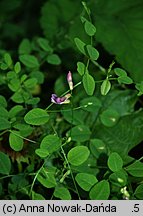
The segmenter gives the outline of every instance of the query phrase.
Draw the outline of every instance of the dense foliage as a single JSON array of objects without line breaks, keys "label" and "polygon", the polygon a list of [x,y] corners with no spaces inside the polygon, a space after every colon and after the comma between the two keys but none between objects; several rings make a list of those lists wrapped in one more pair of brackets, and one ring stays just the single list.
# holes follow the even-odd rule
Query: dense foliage
[{"label": "dense foliage", "polygon": [[143,81],[142,73],[143,63],[143,0],[100,0],[96,1],[92,0],[85,2],[73,0],[49,0],[37,1],[31,0],[26,2],[22,0],[1,0],[0,5],[1,30],[0,45],[0,199],[60,199],[64,200],[89,199],[95,200],[118,199],[143,199],[143,153],[142,149],[143,133],[143,111],[142,107]]}]

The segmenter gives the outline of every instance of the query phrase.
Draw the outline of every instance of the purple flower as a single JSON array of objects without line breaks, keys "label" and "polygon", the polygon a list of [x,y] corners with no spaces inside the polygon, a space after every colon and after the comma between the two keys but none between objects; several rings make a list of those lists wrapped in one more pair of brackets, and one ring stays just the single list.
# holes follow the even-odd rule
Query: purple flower
[{"label": "purple flower", "polygon": [[73,84],[72,77],[72,73],[69,71],[67,75],[67,79],[69,86],[69,87],[72,92],[73,88]]},{"label": "purple flower", "polygon": [[52,94],[51,98],[51,102],[57,104],[65,104],[70,103],[70,100],[68,100],[71,96],[71,94],[66,94],[66,95],[62,97],[58,97],[56,94]]}]

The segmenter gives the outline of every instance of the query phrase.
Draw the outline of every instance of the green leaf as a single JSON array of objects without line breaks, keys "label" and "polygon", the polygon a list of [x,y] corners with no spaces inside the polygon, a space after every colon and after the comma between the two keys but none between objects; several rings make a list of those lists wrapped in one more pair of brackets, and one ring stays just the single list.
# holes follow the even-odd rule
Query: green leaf
[{"label": "green leaf", "polygon": [[9,53],[5,53],[4,56],[5,63],[6,63],[9,68],[12,64],[12,60],[11,57]]},{"label": "green leaf", "polygon": [[0,64],[0,68],[3,70],[7,70],[8,68],[7,64],[3,62]]},{"label": "green leaf", "polygon": [[20,89],[21,90],[16,91],[12,96],[11,98],[14,102],[18,103],[22,103],[26,102],[29,98],[30,97],[29,93]]},{"label": "green leaf", "polygon": [[101,102],[97,97],[93,96],[92,97],[88,97],[83,99],[82,101],[81,99],[80,106],[81,106],[83,110],[96,113],[97,111],[98,113],[98,111],[101,106]]},{"label": "green leaf", "polygon": [[90,58],[92,60],[97,60],[99,56],[99,52],[92,46],[91,45],[87,45],[86,47]]},{"label": "green leaf", "polygon": [[16,116],[23,111],[24,111],[24,109],[22,105],[17,105],[15,106],[14,106],[10,109],[9,114],[10,118],[12,118]]},{"label": "green leaf", "polygon": [[121,77],[117,77],[119,78],[117,79],[119,83],[128,84],[132,84],[133,82],[133,81],[130,77],[126,76],[119,76]]},{"label": "green leaf", "polygon": [[102,139],[104,143],[105,143],[109,150],[110,151],[119,153],[121,156],[126,158],[130,150],[137,145],[142,142],[143,138],[143,132],[142,134],[143,128],[143,123],[142,125],[143,119],[143,111],[138,111],[138,112],[126,115],[126,116],[120,118],[120,121],[113,127],[108,128],[102,124],[95,127],[96,134],[96,138]]},{"label": "green leaf", "polygon": [[54,192],[54,196],[62,200],[71,200],[71,196],[69,190],[66,188],[62,186],[56,186]]},{"label": "green leaf", "polygon": [[37,82],[37,79],[35,78],[31,78],[27,79],[24,83],[24,84],[27,89],[32,89],[36,86]]},{"label": "green leaf", "polygon": [[7,119],[9,118],[9,113],[4,107],[0,106],[0,117]]},{"label": "green leaf", "polygon": [[10,173],[11,167],[11,162],[8,156],[9,155],[4,154],[6,153],[0,152],[0,173],[3,174],[8,175]]},{"label": "green leaf", "polygon": [[39,46],[45,51],[49,53],[52,53],[53,51],[54,50],[50,47],[49,42],[47,39],[43,38],[38,38],[37,43],[38,41]]},{"label": "green leaf", "polygon": [[49,153],[52,153],[58,150],[61,146],[61,139],[58,137],[54,135],[46,135],[48,136],[44,137],[40,145],[40,148],[43,149],[47,150]]},{"label": "green leaf", "polygon": [[34,55],[24,54],[22,56],[21,54],[19,58],[20,60],[26,67],[33,68],[39,68],[39,63],[37,59]]},{"label": "green leaf", "polygon": [[64,108],[61,112],[65,120],[70,123],[74,125],[84,124],[84,120],[86,116],[86,113],[82,110],[73,110],[69,109],[67,112],[67,107],[65,110]]},{"label": "green leaf", "polygon": [[86,141],[90,139],[91,132],[88,126],[82,125],[78,125],[74,127],[70,130],[69,129],[69,133],[68,131],[69,135],[71,135],[71,138],[73,141],[82,142]]},{"label": "green leaf", "polygon": [[44,158],[48,156],[49,155],[49,151],[47,149],[43,148],[38,148],[40,149],[36,149],[35,152],[39,157]]},{"label": "green leaf", "polygon": [[17,131],[12,131],[11,133],[10,131],[9,139],[9,143],[11,148],[15,151],[21,151],[23,147],[23,140],[20,136],[20,133]]},{"label": "green leaf", "polygon": [[135,86],[138,91],[139,91],[138,96],[141,96],[143,93],[143,81],[141,82],[136,84]]},{"label": "green leaf", "polygon": [[[137,82],[143,80],[142,76],[143,60],[142,62],[143,56],[143,36],[142,38],[143,32],[143,27],[142,29],[143,21],[143,12],[142,14],[143,7],[142,0],[134,1],[135,0],[125,1],[115,1],[111,0],[107,1],[106,0],[102,0],[97,2],[94,2],[92,6],[94,7],[96,16],[95,15],[96,22],[96,26],[98,30],[96,36],[97,41],[101,43],[108,52],[115,56],[117,61],[128,71],[133,79]],[[100,13],[102,10],[102,14]]]},{"label": "green leaf", "polygon": [[96,28],[95,27],[92,23],[87,20],[86,19],[84,26],[86,33],[90,36],[94,36],[96,32]]},{"label": "green leaf", "polygon": [[108,109],[107,109],[101,113],[100,118],[100,119],[102,123],[103,124],[108,127],[112,127],[117,124],[117,123],[119,119],[119,113],[115,110],[110,108]]},{"label": "green leaf", "polygon": [[74,40],[75,43],[78,49],[82,54],[86,55],[85,50],[85,45],[86,45],[83,41],[76,37]]},{"label": "green leaf", "polygon": [[2,117],[0,117],[0,130],[2,130],[9,129],[11,126],[10,122],[6,119]]},{"label": "green leaf", "polygon": [[31,126],[24,123],[18,123],[13,126],[13,127],[18,130],[19,130],[21,136],[26,137],[30,135],[31,135],[32,131],[33,133],[33,128]]},{"label": "green leaf", "polygon": [[143,184],[140,184],[136,189],[134,193],[134,195],[137,199],[141,199],[142,201],[143,197]]},{"label": "green leaf", "polygon": [[106,79],[102,82],[101,87],[101,94],[104,95],[108,95],[106,94],[110,91],[111,87],[111,84],[109,80],[107,79]]},{"label": "green leaf", "polygon": [[90,153],[87,147],[85,146],[77,146],[73,148],[69,151],[67,156],[68,158],[69,163],[70,163],[75,166],[78,166],[85,162],[88,158]]},{"label": "green leaf", "polygon": [[92,154],[97,158],[102,154],[107,154],[107,150],[106,146],[102,140],[98,139],[91,139],[90,142],[90,149]]},{"label": "green leaf", "polygon": [[110,189],[109,182],[107,180],[103,180],[99,182],[91,189],[91,190],[89,194],[90,199],[93,200],[107,200],[110,194]]},{"label": "green leaf", "polygon": [[93,175],[92,174],[84,173],[78,173],[75,178],[75,179],[80,187],[84,190],[87,191],[89,191],[94,184],[98,182],[97,178]]},{"label": "green leaf", "polygon": [[32,78],[36,78],[38,83],[38,84],[42,84],[44,81],[44,76],[43,72],[38,71],[34,71],[30,73],[30,75]]},{"label": "green leaf", "polygon": [[56,180],[54,176],[54,173],[52,172],[50,172],[44,168],[43,167],[37,177],[37,179],[44,187],[48,188],[52,188],[56,186],[57,185]]},{"label": "green leaf", "polygon": [[127,76],[127,75],[126,71],[120,68],[114,68],[114,71],[116,75],[120,77],[121,76]]},{"label": "green leaf", "polygon": [[143,163],[140,162],[140,161],[136,161],[130,165],[126,167],[126,171],[131,175],[137,177],[143,177]]},{"label": "green leaf", "polygon": [[77,62],[77,69],[78,73],[82,76],[84,75],[85,71],[87,71],[85,66],[84,63],[81,62]]},{"label": "green leaf", "polygon": [[114,185],[118,187],[123,187],[127,185],[128,177],[127,173],[122,169],[123,170],[120,170],[111,174],[109,177],[109,181]]},{"label": "green leaf", "polygon": [[50,54],[52,55],[48,55],[47,60],[48,63],[54,65],[60,65],[61,64],[61,60],[59,56],[56,54]]},{"label": "green leaf", "polygon": [[33,191],[32,192],[32,200],[45,200],[45,198],[40,194]]},{"label": "green leaf", "polygon": [[7,102],[4,96],[0,95],[0,105],[5,108],[7,107]]},{"label": "green leaf", "polygon": [[25,115],[24,119],[26,123],[33,125],[41,125],[47,123],[49,119],[49,116],[46,111],[40,108],[35,108],[31,110]]},{"label": "green leaf", "polygon": [[21,85],[20,80],[18,78],[14,79],[15,78],[11,79],[9,83],[8,82],[8,87],[14,92],[18,91],[20,89]]},{"label": "green leaf", "polygon": [[14,67],[14,71],[17,73],[19,73],[21,70],[21,66],[20,62],[17,62]]},{"label": "green leaf", "polygon": [[115,152],[114,152],[110,154],[108,160],[108,166],[111,171],[116,172],[122,169],[123,163],[123,161],[119,154]]},{"label": "green leaf", "polygon": [[93,77],[87,73],[85,75],[84,73],[83,80],[83,85],[85,90],[88,95],[93,95],[95,88],[95,82]]},{"label": "green leaf", "polygon": [[27,38],[23,39],[19,46],[19,54],[23,55],[24,54],[30,54],[31,50],[31,44],[29,40],[30,39],[25,39]]}]

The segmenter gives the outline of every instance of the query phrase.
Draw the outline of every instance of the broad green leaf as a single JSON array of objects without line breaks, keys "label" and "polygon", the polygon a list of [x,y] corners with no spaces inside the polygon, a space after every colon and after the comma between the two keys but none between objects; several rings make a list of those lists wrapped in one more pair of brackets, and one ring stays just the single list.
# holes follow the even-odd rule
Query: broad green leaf
[{"label": "broad green leaf", "polygon": [[128,177],[127,173],[122,169],[123,170],[120,170],[111,174],[109,177],[109,181],[114,185],[118,187],[123,187],[127,185]]},{"label": "broad green leaf", "polygon": [[38,41],[39,46],[45,51],[49,53],[52,53],[53,51],[53,50],[49,44],[49,41],[47,39],[43,38],[38,38],[37,43]]},{"label": "broad green leaf", "polygon": [[85,75],[84,73],[83,80],[83,85],[85,90],[87,94],[91,96],[92,95],[93,95],[95,88],[95,83],[94,79],[90,74],[86,73]]},{"label": "broad green leaf", "polygon": [[120,77],[121,76],[127,76],[127,75],[126,71],[120,68],[114,68],[114,71],[116,75]]},{"label": "broad green leaf", "polygon": [[99,52],[91,45],[87,45],[86,47],[90,58],[92,60],[97,60],[99,56]]},{"label": "broad green leaf", "polygon": [[37,82],[37,79],[35,78],[31,78],[27,79],[24,83],[24,84],[27,89],[32,89],[36,86]]},{"label": "broad green leaf", "polygon": [[40,102],[40,98],[38,97],[33,97],[35,98],[31,98],[26,101],[27,104],[30,105],[35,105],[39,103]]},{"label": "broad green leaf", "polygon": [[81,188],[86,191],[89,191],[94,184],[98,182],[97,178],[93,175],[92,174],[84,173],[78,173],[75,178],[76,181]]},{"label": "broad green leaf", "polygon": [[[97,31],[96,36],[96,40],[102,44],[106,50],[116,57],[116,59],[126,70],[130,72],[131,77],[137,82],[143,80],[142,76],[143,60],[142,62],[143,56],[143,30],[142,25],[143,27],[143,12],[142,14],[143,7],[142,0],[138,0],[136,1],[132,0],[128,1],[120,0],[122,1],[115,1],[111,0],[107,1],[105,0],[99,1],[93,1],[94,13],[96,14],[95,18]],[[102,10],[102,15],[101,13]]]},{"label": "broad green leaf", "polygon": [[19,54],[22,54],[20,55],[25,54],[30,54],[31,50],[31,44],[29,40],[30,39],[26,39],[26,38],[22,40],[19,46]]},{"label": "broad green leaf", "polygon": [[21,136],[26,137],[32,134],[33,130],[33,126],[32,128],[30,125],[23,123],[18,123],[13,126],[13,127],[18,130],[19,130]]},{"label": "broad green leaf", "polygon": [[23,143],[24,143],[22,138],[20,136],[20,132],[16,131],[12,131],[11,133],[10,131],[9,139],[9,143],[11,148],[15,151],[21,151],[23,147]]},{"label": "broad green leaf", "polygon": [[16,79],[11,79],[9,83],[8,82],[8,86],[10,89],[11,90],[14,92],[18,91],[20,89],[21,85],[20,81],[17,77]]},{"label": "broad green leaf", "polygon": [[69,136],[71,136],[71,138],[73,141],[82,142],[86,141],[90,139],[91,132],[88,126],[82,125],[78,125],[74,127],[68,132]]},{"label": "broad green leaf", "polygon": [[120,121],[113,127],[108,128],[105,126],[99,124],[99,125],[95,127],[96,134],[96,138],[102,139],[103,141],[107,146],[110,151],[119,153],[121,156],[126,158],[128,154],[129,151],[143,140],[143,132],[142,134],[143,128],[143,123],[142,125],[143,119],[143,111],[138,111],[138,112],[126,115],[126,116],[120,118]]},{"label": "broad green leaf", "polygon": [[35,108],[31,110],[25,115],[24,119],[26,123],[33,125],[41,125],[47,123],[49,119],[49,116],[46,111],[40,108]]},{"label": "broad green leaf", "polygon": [[136,189],[134,193],[134,196],[138,199],[139,199],[143,200],[143,184],[140,184]]},{"label": "broad green leaf", "polygon": [[7,70],[8,69],[8,65],[6,63],[2,62],[0,65],[0,68],[3,70]]},{"label": "broad green leaf", "polygon": [[21,66],[20,62],[17,62],[14,67],[14,71],[17,73],[19,73],[21,70]]},{"label": "broad green leaf", "polygon": [[20,55],[19,58],[22,63],[27,67],[32,68],[39,68],[39,63],[37,59],[34,55],[26,54],[22,54],[24,55]]},{"label": "broad green leaf", "polygon": [[4,154],[6,153],[0,152],[0,173],[3,174],[8,175],[10,173],[11,167],[11,162],[8,156],[9,155]]},{"label": "broad green leaf", "polygon": [[102,123],[103,124],[108,127],[112,127],[117,124],[117,123],[119,119],[119,113],[115,110],[110,108],[108,109],[107,109],[101,113],[100,118],[100,119]]},{"label": "broad green leaf", "polygon": [[86,67],[83,62],[77,62],[77,70],[80,75],[83,76],[86,70]]},{"label": "broad green leaf", "polygon": [[117,79],[119,83],[128,84],[132,84],[133,82],[133,81],[130,77],[126,76],[119,76],[121,77],[117,77],[119,78]]},{"label": "broad green leaf", "polygon": [[2,130],[9,129],[11,126],[10,122],[5,118],[4,117],[0,117],[0,130]]},{"label": "broad green leaf", "polygon": [[42,84],[44,81],[44,74],[42,72],[38,71],[34,71],[30,73],[30,75],[32,78],[36,78],[38,83],[38,84]]},{"label": "broad green leaf", "polygon": [[126,89],[128,90],[115,90],[114,88],[114,91],[110,91],[106,96],[101,98],[102,102],[103,105],[106,109],[110,107],[111,108],[117,111],[120,115],[121,116],[127,115],[134,112],[134,107],[138,99],[136,92],[137,91]]},{"label": "broad green leaf", "polygon": [[0,117],[7,119],[9,118],[9,113],[4,107],[0,106]]},{"label": "broad green leaf", "polygon": [[57,185],[56,180],[54,174],[54,173],[49,171],[44,168],[43,167],[37,177],[37,179],[44,187],[48,188],[52,188],[56,186]]},{"label": "broad green leaf", "polygon": [[56,151],[60,148],[61,144],[61,141],[59,137],[54,135],[46,135],[48,136],[44,137],[42,141],[41,140],[40,148],[43,149],[47,150],[49,153],[52,153]]},{"label": "broad green leaf", "polygon": [[45,200],[45,198],[40,194],[33,191],[32,192],[32,200]]},{"label": "broad green leaf", "polygon": [[98,111],[101,106],[101,102],[97,97],[93,96],[92,97],[88,97],[83,99],[82,101],[81,99],[80,105],[83,110],[95,113],[98,112]]},{"label": "broad green leaf", "polygon": [[108,160],[108,166],[111,171],[116,172],[122,169],[123,163],[123,161],[119,154],[115,152],[114,152],[110,154]]},{"label": "broad green leaf", "polygon": [[92,154],[97,158],[102,154],[107,154],[107,149],[105,144],[102,140],[98,139],[91,139],[90,142],[90,149]]},{"label": "broad green leaf", "polygon": [[107,79],[106,79],[102,82],[101,87],[101,94],[104,95],[105,95],[109,92],[111,88],[111,84],[109,80]]},{"label": "broad green leaf", "polygon": [[86,54],[85,51],[85,45],[86,45],[83,41],[78,38],[75,38],[74,40],[77,47],[80,52],[85,55]]},{"label": "broad green leaf", "polygon": [[49,155],[49,151],[47,149],[43,148],[38,148],[40,149],[36,149],[35,152],[39,157],[44,158],[48,156]]},{"label": "broad green leaf", "polygon": [[23,111],[24,111],[24,109],[22,105],[17,105],[15,106],[14,106],[10,109],[9,114],[10,118],[11,118],[15,117]]},{"label": "broad green leaf", "polygon": [[7,102],[4,96],[0,95],[0,105],[5,108],[7,107]]},{"label": "broad green leaf", "polygon": [[54,196],[62,200],[71,200],[71,196],[69,191],[66,187],[60,186],[56,186],[54,192]]},{"label": "broad green leaf", "polygon": [[27,103],[26,102],[29,98],[30,97],[29,93],[25,91],[20,89],[21,90],[16,91],[12,96],[11,98],[14,102],[19,103],[25,103],[23,102]]},{"label": "broad green leaf", "polygon": [[139,161],[135,161],[135,162],[126,167],[126,171],[131,175],[137,177],[143,177],[143,163],[142,163]]},{"label": "broad green leaf", "polygon": [[92,23],[87,20],[86,19],[84,26],[86,33],[90,36],[94,36],[96,32],[96,28],[95,27]]},{"label": "broad green leaf", "polygon": [[78,166],[85,162],[88,158],[90,153],[87,147],[85,146],[77,146],[73,148],[69,151],[67,156],[68,158],[69,163],[75,166]]},{"label": "broad green leaf", "polygon": [[67,109],[63,109],[61,112],[64,117],[65,120],[70,123],[74,125],[84,124],[84,121],[86,117],[86,113],[82,110],[73,110],[66,108]]},{"label": "broad green leaf", "polygon": [[50,54],[52,55],[48,55],[47,60],[48,63],[54,65],[60,65],[61,64],[61,60],[59,56],[56,54]]},{"label": "broad green leaf", "polygon": [[12,60],[11,57],[9,53],[5,53],[4,56],[5,63],[6,63],[9,68],[12,64]]},{"label": "broad green leaf", "polygon": [[107,180],[103,180],[99,182],[91,189],[91,190],[89,194],[91,200],[108,200],[108,198],[110,194],[110,189],[109,182]]}]

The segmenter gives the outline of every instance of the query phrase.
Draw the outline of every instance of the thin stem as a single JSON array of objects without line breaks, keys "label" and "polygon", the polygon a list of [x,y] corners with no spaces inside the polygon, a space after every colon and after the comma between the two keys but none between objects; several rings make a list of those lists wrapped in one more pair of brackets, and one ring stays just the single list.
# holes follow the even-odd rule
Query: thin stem
[{"label": "thin stem", "polygon": [[73,175],[72,170],[69,163],[63,148],[61,145],[61,150],[65,159],[66,162],[70,171],[71,176],[75,187],[75,189],[77,193],[79,200],[81,199],[77,188],[75,180]]},{"label": "thin stem", "polygon": [[19,134],[18,134],[11,130],[7,130],[12,133],[18,137],[19,137],[25,140],[33,143],[37,143],[37,142],[24,137]]}]

